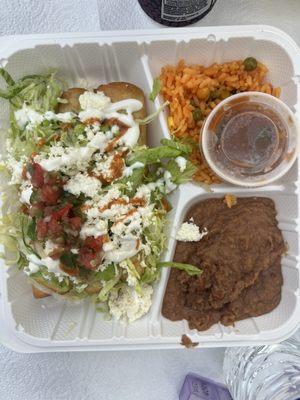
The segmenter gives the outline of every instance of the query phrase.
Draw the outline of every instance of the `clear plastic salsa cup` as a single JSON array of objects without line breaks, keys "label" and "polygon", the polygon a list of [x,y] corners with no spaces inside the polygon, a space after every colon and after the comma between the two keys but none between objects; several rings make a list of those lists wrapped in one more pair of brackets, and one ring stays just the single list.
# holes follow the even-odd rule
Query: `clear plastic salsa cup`
[{"label": "clear plastic salsa cup", "polygon": [[280,178],[291,168],[298,154],[300,129],[298,121],[289,107],[276,97],[261,92],[245,92],[228,97],[217,105],[207,118],[202,128],[200,138],[200,148],[205,159],[212,170],[223,180],[240,186],[255,187],[268,184]]}]

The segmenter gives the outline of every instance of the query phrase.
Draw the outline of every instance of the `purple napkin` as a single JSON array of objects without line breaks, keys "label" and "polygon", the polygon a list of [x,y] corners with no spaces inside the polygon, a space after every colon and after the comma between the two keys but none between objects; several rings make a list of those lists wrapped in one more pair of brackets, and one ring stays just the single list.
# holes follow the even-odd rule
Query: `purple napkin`
[{"label": "purple napkin", "polygon": [[179,400],[233,400],[227,388],[223,385],[215,382],[209,379],[190,373],[186,377],[179,396]]}]

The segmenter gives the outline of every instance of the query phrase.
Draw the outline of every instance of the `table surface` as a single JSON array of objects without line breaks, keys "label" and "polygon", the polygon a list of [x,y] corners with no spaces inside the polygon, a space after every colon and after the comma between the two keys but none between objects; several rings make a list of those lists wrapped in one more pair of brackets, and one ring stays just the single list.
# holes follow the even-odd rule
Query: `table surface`
[{"label": "table surface", "polygon": [[[0,399],[13,400],[101,400],[128,400],[149,400],[156,399],[173,400],[178,399],[178,394],[184,378],[188,372],[194,372],[210,378],[222,381],[222,365],[224,349],[169,350],[159,351],[64,353],[40,354],[18,354],[0,346]],[[162,27],[145,15],[139,6],[137,0],[22,0],[0,0],[0,35],[15,34],[135,29]],[[254,24],[266,24],[275,26],[287,32],[300,46],[300,0],[219,0],[209,15],[195,25],[200,26]]]}]

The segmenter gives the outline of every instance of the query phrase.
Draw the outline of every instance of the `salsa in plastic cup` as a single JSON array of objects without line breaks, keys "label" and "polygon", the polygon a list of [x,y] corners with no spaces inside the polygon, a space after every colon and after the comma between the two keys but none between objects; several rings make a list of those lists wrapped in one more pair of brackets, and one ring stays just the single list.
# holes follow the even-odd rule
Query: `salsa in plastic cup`
[{"label": "salsa in plastic cup", "polygon": [[217,105],[205,121],[201,133],[200,146],[203,154],[210,168],[222,179],[231,183],[243,186],[253,187],[265,185],[283,176],[291,167],[297,157],[299,142],[299,125],[295,116],[288,106],[276,97],[261,92],[245,92],[228,97]]}]

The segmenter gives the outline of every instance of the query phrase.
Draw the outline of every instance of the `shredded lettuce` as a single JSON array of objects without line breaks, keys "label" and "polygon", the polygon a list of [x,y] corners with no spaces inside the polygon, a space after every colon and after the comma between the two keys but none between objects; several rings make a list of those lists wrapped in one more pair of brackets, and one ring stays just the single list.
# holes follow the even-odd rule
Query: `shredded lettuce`
[{"label": "shredded lettuce", "polygon": [[157,212],[151,220],[151,221],[148,227],[143,232],[146,238],[148,243],[150,243],[151,249],[153,253],[157,256],[161,254],[165,247],[166,241],[165,226],[166,228],[166,220],[165,215],[162,215]]},{"label": "shredded lettuce", "polygon": [[177,163],[173,160],[169,160],[165,168],[170,172],[172,176],[172,180],[175,184],[179,185],[187,182],[190,181],[194,174],[196,173],[197,169],[191,162],[187,160],[186,162],[186,166],[185,170],[181,172],[179,167]]},{"label": "shredded lettuce", "polygon": [[40,266],[39,271],[36,272],[30,275],[30,279],[35,283],[37,283],[49,289],[54,291],[59,294],[63,294],[69,292],[72,288],[72,284],[69,278],[65,276],[62,280],[57,278],[54,273],[48,271],[46,267],[42,266]]},{"label": "shredded lettuce", "polygon": [[[147,173],[144,178],[145,170],[141,169],[135,170],[131,178],[127,179],[130,183],[132,178],[135,183],[132,188],[136,189],[140,183],[141,184],[143,179],[148,182],[154,182],[162,175],[159,171],[159,169],[166,170],[171,173],[171,181],[177,185],[188,182],[196,172],[196,168],[190,161],[186,159],[186,166],[184,171],[180,171],[179,165],[175,162],[175,158],[179,156],[186,158],[191,150],[191,146],[169,139],[163,139],[161,147],[153,148],[142,148],[134,152],[127,161],[130,166],[136,162],[140,162],[148,167]],[[125,183],[124,177],[123,179],[122,183]]]},{"label": "shredded lettuce", "polygon": [[197,276],[201,274],[203,272],[200,269],[190,264],[181,263],[171,262],[159,262],[159,266],[161,267],[165,267],[176,268],[185,272],[190,276]]},{"label": "shredded lettuce", "polygon": [[146,125],[152,122],[157,116],[165,107],[169,105],[169,102],[167,101],[161,105],[155,112],[147,116],[146,118],[142,119],[137,119],[136,122],[141,125]]},{"label": "shredded lettuce", "polygon": [[161,139],[161,146],[154,148],[141,148],[137,150],[129,157],[128,162],[130,166],[136,162],[141,162],[146,165],[151,164],[158,163],[167,158],[171,158],[172,159],[178,156],[183,156],[185,157],[189,155],[191,151],[191,147],[189,145],[181,143],[173,139]]},{"label": "shredded lettuce", "polygon": [[96,277],[97,281],[109,281],[113,279],[116,275],[116,269],[114,264],[112,263],[111,263],[102,271],[100,271],[96,273]]},{"label": "shredded lettuce", "polygon": [[89,284],[83,283],[81,284],[77,284],[74,286],[74,290],[79,294],[83,293],[85,289],[88,285]]},{"label": "shredded lettuce", "polygon": [[[0,75],[5,81],[9,87],[12,87],[15,83],[15,82],[10,75],[4,68],[0,68]],[[2,97],[8,99],[9,99],[9,94],[8,94],[2,90],[0,92],[0,97]]]},{"label": "shredded lettuce", "polygon": [[106,283],[102,288],[100,291],[100,292],[97,297],[97,300],[101,302],[105,302],[108,298],[110,292],[113,287],[116,286],[119,281],[119,278],[114,278],[110,280],[106,282]]},{"label": "shredded lettuce", "polygon": [[131,275],[135,277],[136,279],[140,279],[140,276],[136,269],[136,268],[134,264],[131,260],[132,259],[126,259],[125,261],[127,264],[128,271],[129,271]]},{"label": "shredded lettuce", "polygon": [[1,192],[2,198],[0,224],[0,242],[4,248],[4,256],[6,260],[7,265],[20,264],[24,264],[21,262],[22,254],[22,246],[20,246],[20,238],[22,234],[22,213],[18,209],[18,202],[11,199],[17,199],[17,188],[13,185],[3,185],[1,188],[2,194]]},{"label": "shredded lettuce", "polygon": [[56,77],[56,71],[51,71],[43,75],[28,75],[16,81],[15,82],[7,71],[2,68],[0,70],[0,75],[5,81],[7,85],[6,91],[2,90],[0,92],[0,97],[8,100],[14,108],[22,108],[23,104],[25,103],[29,105],[35,110],[41,112],[45,112],[50,110],[54,110],[58,103],[58,99],[62,91],[62,86]]},{"label": "shredded lettuce", "polygon": [[162,145],[175,149],[179,151],[183,154],[188,155],[190,154],[192,149],[190,145],[182,143],[174,138],[172,139],[162,139],[161,142]]},{"label": "shredded lettuce", "polygon": [[[141,284],[147,283],[145,284],[150,284],[154,282],[159,278],[160,272],[159,268],[157,268],[157,261],[155,258],[154,262],[154,266],[152,266],[149,264],[147,266],[142,276],[141,277]],[[147,260],[148,264],[149,262],[150,262],[150,257],[148,257]]]},{"label": "shredded lettuce", "polygon": [[77,135],[75,135],[73,130],[70,130],[68,129],[61,134],[60,141],[67,147],[76,147],[78,144],[78,140]]},{"label": "shredded lettuce", "polygon": [[178,143],[186,145],[192,150],[198,150],[199,148],[199,143],[190,137],[182,137],[179,139],[173,136],[172,135],[172,139]]},{"label": "shredded lettuce", "polygon": [[18,160],[24,155],[28,156],[39,149],[38,147],[41,139],[45,139],[44,142],[49,143],[57,133],[58,125],[57,121],[44,121],[33,129],[21,129],[18,125],[16,121],[14,112],[18,109],[22,108],[24,104],[38,112],[43,113],[47,111],[55,111],[58,104],[58,99],[63,90],[63,86],[56,76],[56,71],[51,71],[42,75],[29,75],[15,81],[6,70],[0,67],[0,75],[5,81],[7,86],[5,90],[0,90],[0,97],[9,100],[11,107],[9,116],[10,128],[8,131],[8,138],[10,139],[13,156]]},{"label": "shredded lettuce", "polygon": [[135,153],[129,158],[129,164],[131,165],[135,163],[136,162],[140,162],[146,165],[156,163],[166,158],[174,158],[182,154],[180,150],[167,146],[159,146],[161,147],[153,148],[148,148]]},{"label": "shredded lettuce", "polygon": [[137,168],[139,169],[134,169],[131,176],[122,178],[123,179],[118,180],[118,185],[123,186],[123,188],[122,192],[127,195],[131,197],[133,196],[136,191],[136,190],[143,182],[145,178],[145,168]]},{"label": "shredded lettuce", "polygon": [[21,224],[22,240],[24,246],[26,250],[29,254],[33,254],[38,258],[40,259],[41,257],[40,256],[27,241],[28,236],[28,232],[30,232],[32,223],[32,220],[25,215],[26,214],[22,214]]},{"label": "shredded lettuce", "polygon": [[111,320],[112,318],[109,311],[109,307],[107,303],[97,303],[96,310],[98,312],[102,314],[103,314],[103,319],[107,321]]},{"label": "shredded lettuce", "polygon": [[19,257],[17,262],[12,264],[12,265],[17,264],[18,269],[22,270],[23,269],[28,265],[28,261],[24,254],[20,252]]},{"label": "shredded lettuce", "polygon": [[151,93],[149,95],[149,100],[153,101],[153,103],[155,99],[159,93],[161,89],[161,83],[159,78],[155,78],[153,81],[153,84]]}]

